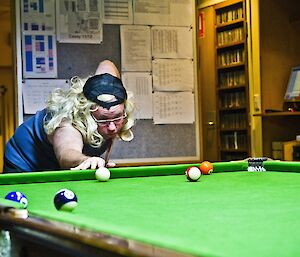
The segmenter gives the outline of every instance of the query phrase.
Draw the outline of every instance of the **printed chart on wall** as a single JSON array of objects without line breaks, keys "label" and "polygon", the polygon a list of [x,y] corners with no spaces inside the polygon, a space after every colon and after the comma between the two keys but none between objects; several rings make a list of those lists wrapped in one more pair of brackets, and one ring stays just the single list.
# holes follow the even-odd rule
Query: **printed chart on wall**
[{"label": "printed chart on wall", "polygon": [[133,22],[132,4],[132,0],[117,0],[119,1],[113,0],[102,0],[102,9],[101,7],[102,14],[101,12],[102,19],[104,24],[132,24]]},{"label": "printed chart on wall", "polygon": [[46,103],[48,99],[52,92],[56,90],[65,90],[69,88],[69,81],[61,79],[27,79],[23,81],[23,88],[24,110],[24,114],[35,114],[38,110],[42,110],[46,107]]},{"label": "printed chart on wall", "polygon": [[58,0],[56,1],[57,33],[57,41],[65,43],[78,43],[101,44],[103,35],[102,34],[103,29],[100,14],[100,0],[90,1]]},{"label": "printed chart on wall", "polygon": [[54,0],[45,0],[35,1],[23,0],[21,7],[21,25],[22,41],[23,63],[23,74],[24,78],[53,78],[57,77],[57,67],[56,44],[55,17]]}]

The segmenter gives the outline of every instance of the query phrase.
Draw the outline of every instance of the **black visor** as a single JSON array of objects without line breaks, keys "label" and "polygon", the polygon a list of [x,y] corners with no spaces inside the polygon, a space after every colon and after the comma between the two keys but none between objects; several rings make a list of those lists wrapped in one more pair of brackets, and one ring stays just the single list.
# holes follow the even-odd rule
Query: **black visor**
[{"label": "black visor", "polygon": [[[85,96],[88,100],[92,101],[105,108],[108,109],[112,106],[120,104],[124,102],[127,98],[127,93],[120,79],[107,73],[99,75],[97,75],[90,77],[86,82],[83,88],[83,92]],[[112,102],[104,102],[98,99],[97,97],[104,94],[107,94],[115,96],[117,100]]]}]

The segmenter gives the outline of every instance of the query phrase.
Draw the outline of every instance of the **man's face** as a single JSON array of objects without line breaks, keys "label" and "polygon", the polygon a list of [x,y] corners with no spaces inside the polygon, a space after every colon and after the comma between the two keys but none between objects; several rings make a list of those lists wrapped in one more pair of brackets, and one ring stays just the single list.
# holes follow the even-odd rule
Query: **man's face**
[{"label": "man's face", "polygon": [[110,139],[115,138],[121,129],[124,123],[125,117],[124,103],[110,107],[110,109],[107,109],[100,106],[95,107],[96,110],[91,113],[98,126],[97,131],[102,135],[104,139]]}]

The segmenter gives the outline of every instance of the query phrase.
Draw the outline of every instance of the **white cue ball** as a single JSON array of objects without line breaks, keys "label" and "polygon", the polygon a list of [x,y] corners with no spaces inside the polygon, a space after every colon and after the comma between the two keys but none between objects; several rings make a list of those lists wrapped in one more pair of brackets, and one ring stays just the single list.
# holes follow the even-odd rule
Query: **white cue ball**
[{"label": "white cue ball", "polygon": [[95,173],[95,176],[98,181],[108,181],[110,177],[110,171],[105,167],[101,167],[97,169]]}]

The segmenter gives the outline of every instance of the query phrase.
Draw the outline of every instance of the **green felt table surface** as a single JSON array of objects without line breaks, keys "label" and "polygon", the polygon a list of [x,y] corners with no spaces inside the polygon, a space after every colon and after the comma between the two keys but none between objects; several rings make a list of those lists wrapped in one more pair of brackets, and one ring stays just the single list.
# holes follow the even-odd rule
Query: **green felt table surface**
[{"label": "green felt table surface", "polygon": [[[0,197],[4,198],[5,194],[11,191],[22,191],[27,197],[29,202],[28,209],[31,215],[71,223],[85,229],[107,233],[182,252],[200,256],[300,256],[300,221],[299,217],[300,209],[300,163],[266,162],[265,166],[269,168],[267,172],[246,172],[247,166],[246,162],[214,163],[214,174],[202,176],[198,182],[188,182],[183,174],[188,165],[172,165],[135,168],[121,168],[111,169],[113,178],[106,182],[100,182],[94,179],[94,171],[77,171],[43,172],[27,174],[9,174],[0,176]],[[54,194],[62,188],[67,188],[75,192],[78,198],[78,207],[71,213],[56,211],[53,202]]]}]

